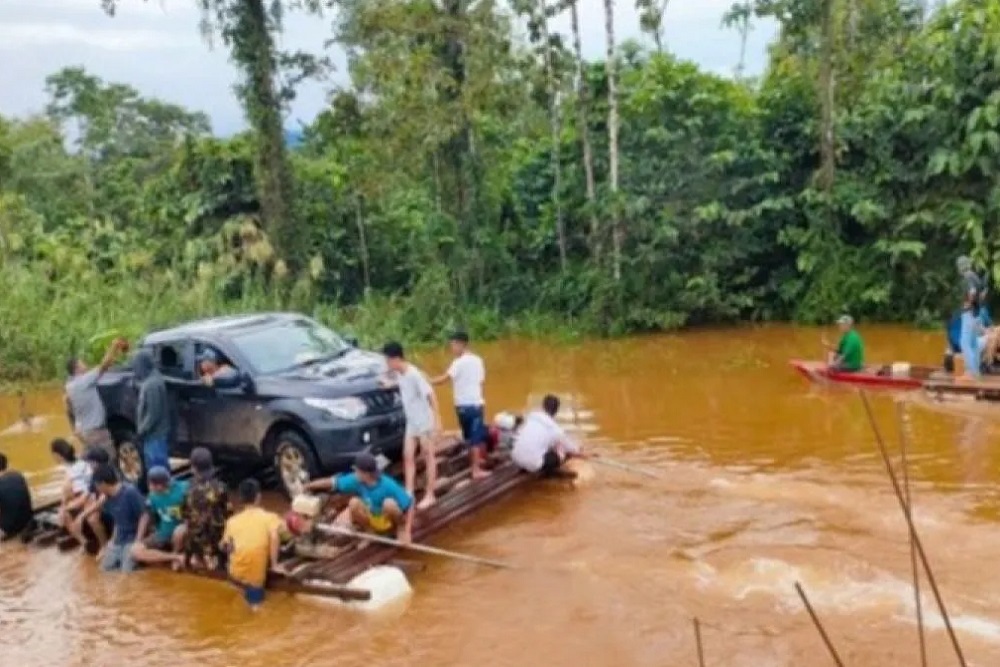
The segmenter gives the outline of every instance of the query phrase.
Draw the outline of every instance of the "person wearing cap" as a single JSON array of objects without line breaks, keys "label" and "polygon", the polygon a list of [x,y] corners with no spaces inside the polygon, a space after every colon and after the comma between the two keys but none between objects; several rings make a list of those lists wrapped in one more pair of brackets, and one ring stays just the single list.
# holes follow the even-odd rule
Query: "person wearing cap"
[{"label": "person wearing cap", "polygon": [[184,565],[192,564],[214,570],[221,566],[221,552],[219,545],[223,535],[226,521],[233,511],[228,497],[228,490],[225,483],[215,477],[215,470],[211,453],[206,448],[198,447],[193,450],[189,459],[194,476],[189,486],[182,510],[182,520],[185,526],[184,553]]},{"label": "person wearing cap", "polygon": [[[179,565],[183,563],[183,554],[184,528],[182,520],[182,511],[188,488],[185,482],[171,479],[170,472],[165,468],[157,466],[148,471],[147,478],[149,493],[146,500],[146,511],[139,522],[138,539],[132,549],[132,558],[139,563],[175,563]],[[156,524],[152,534],[147,535],[152,521]]]},{"label": "person wearing cap", "polygon": [[398,387],[402,402],[405,420],[404,447],[403,455],[405,488],[410,495],[414,495],[416,472],[416,456],[419,450],[424,456],[426,477],[425,492],[417,508],[422,510],[431,507],[436,501],[434,490],[437,476],[436,441],[441,429],[438,405],[434,390],[421,370],[405,359],[402,345],[397,342],[389,342],[382,348],[391,376],[381,382],[383,387]]},{"label": "person wearing cap", "polygon": [[141,442],[145,469],[147,472],[157,465],[169,469],[169,441],[171,429],[171,410],[165,381],[156,366],[151,353],[147,350],[140,350],[135,359],[134,366],[134,376],[139,385],[139,391],[137,409],[137,436]]},{"label": "person wearing cap", "polygon": [[64,397],[69,421],[74,433],[83,445],[103,447],[113,458],[115,454],[112,437],[106,425],[106,410],[98,391],[98,381],[128,346],[127,340],[117,337],[111,344],[98,366],[90,369],[79,357],[71,357],[66,364],[67,378]]},{"label": "person wearing cap", "polygon": [[224,388],[231,388],[238,384],[239,376],[235,369],[227,363],[221,362],[218,353],[210,348],[205,348],[198,357],[199,371],[202,383],[209,387]]},{"label": "person wearing cap", "polygon": [[342,525],[352,526],[359,530],[382,534],[396,532],[398,539],[406,544],[411,540],[413,515],[413,496],[394,479],[380,471],[375,457],[368,453],[359,453],[354,461],[354,473],[311,481],[307,484],[306,489],[315,492],[329,492],[352,495],[347,508],[337,517],[336,522]]},{"label": "person wearing cap", "polygon": [[862,339],[859,333],[854,327],[853,317],[846,314],[837,319],[837,323],[841,331],[841,337],[836,348],[831,350],[829,364],[832,369],[843,372],[854,372],[861,371],[864,367],[864,347]]},{"label": "person wearing cap", "polygon": [[484,466],[488,436],[484,413],[483,385],[485,380],[485,368],[482,358],[469,350],[469,337],[465,331],[455,331],[449,338],[450,350],[454,358],[445,373],[430,380],[433,385],[443,384],[450,379],[452,383],[456,413],[464,441],[470,448],[472,479],[477,480],[490,476],[490,472]]}]

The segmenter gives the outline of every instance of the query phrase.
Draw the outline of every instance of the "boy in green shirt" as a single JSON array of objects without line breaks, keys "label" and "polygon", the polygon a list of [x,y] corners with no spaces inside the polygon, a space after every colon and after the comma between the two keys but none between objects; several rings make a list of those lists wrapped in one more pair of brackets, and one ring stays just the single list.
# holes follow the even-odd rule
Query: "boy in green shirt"
[{"label": "boy in green shirt", "polygon": [[832,351],[830,365],[832,369],[843,372],[856,372],[862,370],[864,366],[864,346],[861,336],[854,327],[853,319],[845,314],[837,320],[842,336],[835,351]]}]

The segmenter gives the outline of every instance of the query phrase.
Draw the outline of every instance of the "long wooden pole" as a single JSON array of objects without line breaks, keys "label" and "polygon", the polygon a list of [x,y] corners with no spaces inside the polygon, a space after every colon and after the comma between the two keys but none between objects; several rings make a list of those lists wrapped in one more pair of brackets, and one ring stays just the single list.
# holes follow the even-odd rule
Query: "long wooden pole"
[{"label": "long wooden pole", "polygon": [[588,455],[581,457],[588,461],[641,475],[655,479],[663,479],[660,475],[640,467],[628,464],[612,459],[607,458],[603,456],[593,455]]},{"label": "long wooden pole", "polygon": [[696,616],[693,620],[698,660],[699,667],[705,667],[703,647],[699,620]]},{"label": "long wooden pole", "polygon": [[331,524],[320,524],[315,527],[320,532],[326,534],[341,535],[406,550],[440,556],[453,559],[502,569],[518,569],[516,565],[507,562],[470,555],[415,543],[405,543],[395,539],[369,533],[361,533],[345,527]]},{"label": "long wooden pole", "polygon": [[898,501],[908,525],[912,542],[917,551],[923,566],[947,631],[960,665],[967,667],[967,663],[965,659],[937,584],[921,541],[907,507],[906,501],[894,471],[883,439],[866,393],[862,390],[858,390],[874,433],[878,447]]},{"label": "long wooden pole", "polygon": [[844,667],[843,663],[807,597],[805,592],[799,582],[795,582],[795,587],[797,592],[812,620],[829,652],[834,661],[838,667]]},{"label": "long wooden pole", "polygon": [[[910,537],[910,556],[914,593],[921,661],[921,667],[927,667],[927,658],[926,645],[920,588],[920,576],[917,558],[917,553],[911,532]],[[901,461],[906,502],[906,510],[912,520],[913,505],[909,482],[907,452],[908,447],[907,422],[907,416],[904,403],[897,401],[897,417],[900,441]]]}]

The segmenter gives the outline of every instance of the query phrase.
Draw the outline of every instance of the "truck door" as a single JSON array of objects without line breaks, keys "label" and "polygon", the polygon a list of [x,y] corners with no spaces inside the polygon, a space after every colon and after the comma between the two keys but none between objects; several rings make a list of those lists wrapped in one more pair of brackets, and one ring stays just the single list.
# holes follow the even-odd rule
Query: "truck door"
[{"label": "truck door", "polygon": [[[264,435],[266,412],[255,394],[246,392],[242,385],[229,387],[225,386],[213,387],[202,386],[198,396],[205,399],[192,404],[191,412],[195,417],[192,421],[194,436],[199,444],[203,444],[225,455],[240,456],[252,455],[257,452]],[[196,342],[194,347],[196,356],[206,349],[211,349],[220,361],[234,368],[237,373],[241,370],[232,363],[222,351],[208,343]]]},{"label": "truck door", "polygon": [[188,388],[191,384],[193,364],[188,361],[194,358],[190,340],[177,340],[159,344],[153,349],[157,366],[164,378],[168,393],[172,413],[171,418],[173,429],[171,440],[171,456],[187,457],[193,447],[191,433],[190,406],[188,399]]}]

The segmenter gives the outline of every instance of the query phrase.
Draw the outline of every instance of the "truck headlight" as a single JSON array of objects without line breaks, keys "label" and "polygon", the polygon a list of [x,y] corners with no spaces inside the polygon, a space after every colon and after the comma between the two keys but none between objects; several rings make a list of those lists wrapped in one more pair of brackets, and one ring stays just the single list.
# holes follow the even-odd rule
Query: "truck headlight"
[{"label": "truck headlight", "polygon": [[367,407],[361,399],[354,397],[346,397],[337,399],[315,398],[307,398],[303,399],[305,403],[311,407],[321,410],[335,417],[346,420],[356,420],[364,416],[367,412]]}]

